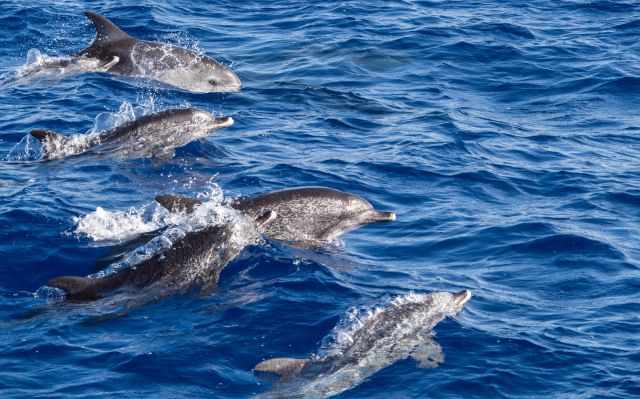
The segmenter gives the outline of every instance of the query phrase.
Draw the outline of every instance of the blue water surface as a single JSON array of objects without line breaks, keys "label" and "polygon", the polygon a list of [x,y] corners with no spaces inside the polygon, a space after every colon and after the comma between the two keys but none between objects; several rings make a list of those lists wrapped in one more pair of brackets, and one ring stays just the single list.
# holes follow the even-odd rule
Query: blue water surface
[{"label": "blue water surface", "polygon": [[[122,108],[193,106],[234,117],[236,125],[179,149],[169,161],[72,158],[56,162],[0,162],[0,397],[246,398],[270,388],[250,370],[262,359],[277,356],[304,357],[312,353],[350,307],[378,304],[391,295],[468,288],[475,295],[460,315],[435,328],[447,360],[437,369],[421,369],[411,360],[395,363],[339,397],[344,398],[627,398],[640,397],[640,5],[634,1],[309,1],[4,1],[0,10],[0,73],[8,77],[25,64],[30,48],[55,56],[75,53],[92,41],[95,32],[82,13],[87,8],[103,13],[134,36],[197,48],[234,68],[244,83],[240,93],[196,94],[102,74],[89,74],[4,87],[0,91],[0,154],[4,159],[32,128],[43,128],[71,133],[92,130],[100,113],[116,114]],[[210,295],[179,295],[130,310],[111,309],[105,304],[47,304],[33,293],[52,276],[95,273],[122,247],[97,244],[75,232],[76,219],[101,208],[116,211],[148,205],[158,193],[176,192],[193,195],[209,188],[213,180],[231,197],[302,185],[323,185],[359,194],[380,208],[397,211],[397,222],[367,226],[343,237],[343,247],[326,251],[307,251],[276,244],[249,247],[225,269],[218,290]]]}]

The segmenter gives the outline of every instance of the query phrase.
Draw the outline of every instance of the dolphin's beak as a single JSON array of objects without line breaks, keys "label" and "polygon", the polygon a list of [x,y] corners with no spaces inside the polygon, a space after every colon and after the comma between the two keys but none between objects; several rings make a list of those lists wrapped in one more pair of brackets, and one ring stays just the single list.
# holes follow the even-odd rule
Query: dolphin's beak
[{"label": "dolphin's beak", "polygon": [[368,216],[369,221],[371,222],[392,221],[396,220],[396,214],[393,212],[387,212],[372,210]]},{"label": "dolphin's beak", "polygon": [[212,128],[217,129],[232,126],[234,122],[233,118],[231,117],[222,117],[218,118],[214,118],[213,122],[212,123]]},{"label": "dolphin's beak", "polygon": [[470,291],[465,289],[459,292],[453,294],[454,300],[457,305],[458,305],[459,309],[463,309],[462,308],[471,297],[472,296]]}]

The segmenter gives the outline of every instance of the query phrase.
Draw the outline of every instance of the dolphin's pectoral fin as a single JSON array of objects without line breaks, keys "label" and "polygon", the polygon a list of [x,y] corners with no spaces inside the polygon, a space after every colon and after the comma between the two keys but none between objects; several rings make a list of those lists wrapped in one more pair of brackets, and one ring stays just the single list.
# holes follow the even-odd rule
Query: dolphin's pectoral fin
[{"label": "dolphin's pectoral fin", "polygon": [[76,276],[63,276],[61,277],[53,278],[46,284],[50,287],[62,289],[69,299],[82,300],[96,300],[100,298],[100,296],[95,288],[96,279]]},{"label": "dolphin's pectoral fin", "polygon": [[261,215],[256,218],[256,223],[259,228],[264,228],[270,224],[277,217],[277,213],[274,211],[269,209],[269,210],[264,211]]},{"label": "dolphin's pectoral fin", "polygon": [[37,141],[43,142],[46,140],[52,141],[55,140],[59,140],[64,137],[63,135],[56,133],[52,131],[44,130],[41,129],[31,130],[31,136],[32,136],[37,139],[39,140]]},{"label": "dolphin's pectoral fin", "polygon": [[115,66],[120,60],[121,59],[117,56],[116,57],[115,55],[111,61],[100,66],[99,66],[97,71],[100,72],[108,72],[111,67]]},{"label": "dolphin's pectoral fin", "polygon": [[174,158],[175,154],[175,150],[171,149],[167,150],[166,149],[164,150],[158,151],[152,153],[152,157],[154,164],[160,164],[164,162],[166,162]]},{"label": "dolphin's pectoral fin", "polygon": [[433,368],[437,367],[444,362],[444,354],[442,348],[435,340],[431,339],[429,341],[418,347],[411,353],[410,357],[417,361],[420,368]]},{"label": "dolphin's pectoral fin", "polygon": [[202,204],[202,201],[197,199],[185,197],[169,195],[160,195],[155,197],[155,201],[165,208],[171,212],[185,212],[189,213],[193,212],[194,208],[198,205]]},{"label": "dolphin's pectoral fin", "polygon": [[254,367],[254,371],[277,374],[282,378],[285,379],[299,373],[309,360],[304,359],[286,358],[272,358],[259,363]]}]

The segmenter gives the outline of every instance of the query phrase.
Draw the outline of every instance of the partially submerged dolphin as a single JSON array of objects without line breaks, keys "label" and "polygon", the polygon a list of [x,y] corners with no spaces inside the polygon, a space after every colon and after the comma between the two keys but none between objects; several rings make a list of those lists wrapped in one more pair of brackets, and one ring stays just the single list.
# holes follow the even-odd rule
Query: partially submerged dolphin
[{"label": "partially submerged dolphin", "polygon": [[[199,230],[184,233],[167,248],[140,262],[106,273],[102,272],[92,276],[62,276],[51,279],[46,286],[64,290],[66,300],[89,301],[98,299],[115,290],[127,288],[133,289],[139,296],[141,290],[152,293],[156,296],[164,296],[199,286],[204,293],[216,287],[220,275],[225,266],[239,254],[245,246],[253,243],[249,237],[239,237],[233,229],[239,226],[229,222],[223,224],[207,226]],[[255,219],[256,226],[267,224],[273,219],[270,211]],[[171,235],[166,232],[158,240],[167,240]],[[179,230],[171,233],[179,234]]]},{"label": "partially submerged dolphin", "polygon": [[232,125],[234,120],[230,117],[215,117],[208,112],[193,108],[181,108],[179,109],[170,109],[144,116],[103,132],[77,135],[64,135],[45,130],[33,130],[30,134],[41,142],[43,150],[42,158],[46,160],[57,159],[90,151],[96,154],[116,153],[123,158],[143,158],[147,157],[166,158],[171,157],[174,153],[174,149],[195,140],[205,137],[210,131]]},{"label": "partially submerged dolphin", "polygon": [[444,360],[442,349],[433,339],[433,328],[447,316],[453,316],[460,312],[471,296],[470,291],[464,290],[458,293],[438,292],[427,294],[411,294],[394,299],[388,307],[375,310],[345,331],[336,331],[336,342],[323,353],[314,355],[307,359],[275,358],[264,361],[256,365],[254,370],[263,373],[273,373],[281,377],[280,383],[275,384],[274,390],[262,397],[276,397],[325,398],[337,395],[356,386],[378,371],[398,361],[408,358],[414,358],[420,367],[435,367]]},{"label": "partially submerged dolphin", "polygon": [[[275,219],[260,231],[271,239],[295,243],[305,246],[313,246],[336,239],[341,235],[362,225],[382,221],[395,221],[395,213],[376,211],[369,202],[358,196],[333,189],[324,187],[302,187],[276,191],[251,197],[235,199],[228,205],[254,218],[269,210],[275,213]],[[203,201],[197,199],[167,195],[156,197],[156,201],[169,210],[190,212]]]},{"label": "partially submerged dolphin", "polygon": [[105,17],[88,10],[85,14],[94,25],[96,30],[96,37],[92,44],[74,57],[45,60],[41,59],[36,66],[23,71],[22,77],[39,74],[44,75],[53,71],[63,74],[88,71],[109,73],[127,76],[142,77],[151,79],[192,92],[204,93],[209,92],[228,92],[239,91],[241,87],[240,79],[233,71],[213,59],[186,49],[163,43],[144,41],[133,38]]}]

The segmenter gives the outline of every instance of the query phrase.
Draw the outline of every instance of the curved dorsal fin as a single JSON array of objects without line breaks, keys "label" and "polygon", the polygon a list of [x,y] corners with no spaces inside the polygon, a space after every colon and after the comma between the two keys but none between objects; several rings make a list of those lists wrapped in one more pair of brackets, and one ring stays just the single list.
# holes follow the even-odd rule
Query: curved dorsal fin
[{"label": "curved dorsal fin", "polygon": [[103,43],[115,41],[131,37],[127,33],[122,30],[107,18],[91,11],[86,11],[85,14],[90,21],[94,24],[96,31],[96,38],[94,43]]},{"label": "curved dorsal fin", "polygon": [[192,213],[196,207],[204,202],[198,199],[178,196],[168,195],[159,195],[155,197],[155,201],[165,208],[171,212],[181,212]]},{"label": "curved dorsal fin", "polygon": [[36,129],[31,131],[31,136],[32,136],[37,139],[39,140],[37,141],[43,142],[48,139],[50,141],[57,138],[61,137],[61,135],[57,133],[51,131],[39,129]]}]

